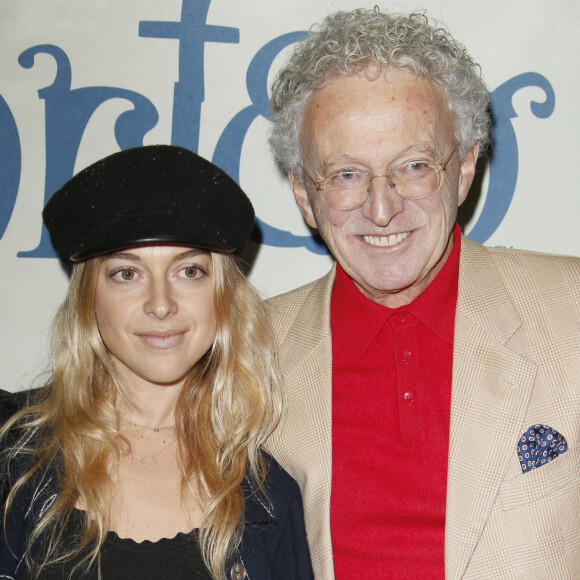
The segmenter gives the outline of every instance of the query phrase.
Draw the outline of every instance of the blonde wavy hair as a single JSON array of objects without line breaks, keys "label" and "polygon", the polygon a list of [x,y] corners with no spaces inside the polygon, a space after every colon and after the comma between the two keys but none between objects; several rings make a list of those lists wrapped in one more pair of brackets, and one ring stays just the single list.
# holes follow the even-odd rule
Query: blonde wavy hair
[{"label": "blonde wavy hair", "polygon": [[[52,335],[53,377],[34,397],[33,404],[12,417],[0,432],[2,439],[16,432],[17,440],[8,450],[9,457],[27,455],[29,468],[13,484],[6,503],[4,521],[18,491],[31,482],[37,491],[48,472],[56,474],[58,492],[53,502],[41,516],[28,540],[26,563],[30,572],[38,578],[45,566],[87,553],[76,566],[88,566],[99,560],[99,551],[107,534],[111,493],[111,472],[117,465],[120,434],[115,399],[130,397],[113,367],[111,358],[98,332],[94,308],[97,275],[102,258],[97,257],[74,266],[68,293],[55,318]],[[266,459],[260,454],[260,447],[278,422],[283,404],[281,383],[271,344],[270,333],[262,300],[246,279],[235,257],[212,252],[213,293],[217,332],[212,347],[189,373],[176,406],[176,429],[182,466],[182,495],[190,493],[192,478],[198,485],[204,510],[200,534],[200,545],[205,562],[215,579],[225,579],[225,564],[238,548],[243,532],[244,501],[242,485],[246,472],[261,486],[267,471]],[[63,531],[79,497],[83,500],[87,513],[83,535],[78,544],[65,553],[61,547]],[[29,548],[41,544],[40,554]]]}]

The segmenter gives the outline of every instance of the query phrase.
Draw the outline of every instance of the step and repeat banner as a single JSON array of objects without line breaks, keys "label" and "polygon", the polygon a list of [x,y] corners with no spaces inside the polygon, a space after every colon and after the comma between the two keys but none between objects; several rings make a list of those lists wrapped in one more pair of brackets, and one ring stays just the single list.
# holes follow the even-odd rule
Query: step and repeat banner
[{"label": "step and repeat banner", "polygon": [[[0,251],[1,279],[0,388],[15,390],[31,385],[49,366],[47,341],[52,317],[66,290],[67,276],[55,257],[40,217],[48,197],[81,168],[110,153],[141,144],[169,143],[188,147],[222,167],[239,182],[255,204],[259,224],[246,253],[252,282],[264,296],[271,296],[310,281],[327,271],[332,263],[324,247],[304,224],[287,182],[271,158],[266,142],[269,128],[268,97],[270,82],[294,43],[329,12],[360,7],[372,8],[378,1],[305,0],[0,0]],[[580,74],[578,70],[580,6],[575,0],[423,0],[378,2],[383,12],[423,11],[447,27],[481,65],[492,96],[495,121],[494,156],[480,162],[478,179],[459,217],[464,230],[473,239],[491,245],[576,255],[580,254],[578,172],[580,168]]]}]

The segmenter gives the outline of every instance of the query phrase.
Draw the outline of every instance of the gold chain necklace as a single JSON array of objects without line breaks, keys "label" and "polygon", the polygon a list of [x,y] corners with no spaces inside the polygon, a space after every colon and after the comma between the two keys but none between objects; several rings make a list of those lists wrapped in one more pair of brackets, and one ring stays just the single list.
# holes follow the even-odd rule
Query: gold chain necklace
[{"label": "gold chain necklace", "polygon": [[133,453],[130,449],[119,448],[119,452],[121,457],[125,456],[131,461],[135,458],[137,458],[141,464],[145,464],[147,459],[152,459],[153,463],[158,463],[158,456],[176,440],[174,439],[162,447],[156,452],[153,454],[144,456]]},{"label": "gold chain necklace", "polygon": [[150,427],[141,425],[136,423],[132,421],[127,421],[128,424],[132,426],[141,428],[146,429],[153,430],[154,432],[158,432],[164,430],[174,429],[176,428],[175,424],[173,425],[161,427]]}]

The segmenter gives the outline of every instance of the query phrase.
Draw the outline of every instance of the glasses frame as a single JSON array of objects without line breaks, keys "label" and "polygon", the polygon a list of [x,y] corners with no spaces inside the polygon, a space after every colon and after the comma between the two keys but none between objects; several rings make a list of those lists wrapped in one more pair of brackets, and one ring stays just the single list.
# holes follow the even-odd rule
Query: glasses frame
[{"label": "glasses frame", "polygon": [[370,177],[367,191],[367,195],[361,203],[348,208],[336,208],[329,202],[324,189],[325,183],[340,171],[334,172],[323,179],[318,181],[314,180],[309,174],[304,166],[302,167],[305,174],[308,178],[323,195],[327,204],[334,209],[338,211],[351,211],[360,207],[365,204],[369,197],[372,189],[372,181],[378,177],[385,177],[389,180],[389,184],[396,194],[405,199],[410,199],[415,200],[424,199],[434,194],[439,188],[441,184],[441,175],[460,146],[457,144],[444,161],[438,163],[426,162],[437,171],[437,185],[433,191],[427,195],[420,197],[408,197],[398,192],[391,180],[391,175],[401,167],[420,160],[411,160],[400,164],[393,168],[389,173],[373,175],[371,170],[367,173]]}]

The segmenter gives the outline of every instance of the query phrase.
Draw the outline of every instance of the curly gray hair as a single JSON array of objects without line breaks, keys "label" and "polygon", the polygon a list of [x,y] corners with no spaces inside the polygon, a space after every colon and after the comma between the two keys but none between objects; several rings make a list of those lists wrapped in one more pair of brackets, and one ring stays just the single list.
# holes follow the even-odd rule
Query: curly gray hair
[{"label": "curly gray hair", "polygon": [[431,23],[424,13],[415,13],[408,15],[382,14],[376,6],[374,10],[357,9],[350,12],[338,12],[327,16],[321,25],[313,27],[305,39],[298,44],[285,67],[281,70],[273,84],[270,106],[274,123],[268,140],[275,158],[285,171],[289,171],[303,181],[299,140],[303,108],[312,92],[329,84],[339,75],[354,76],[373,63],[383,70],[390,66],[409,70],[440,86],[448,100],[455,123],[455,134],[460,158],[463,158],[475,141],[479,141],[481,152],[489,141],[490,121],[488,110],[489,93],[482,79],[479,65],[474,62],[464,47],[455,41],[448,31]]}]

